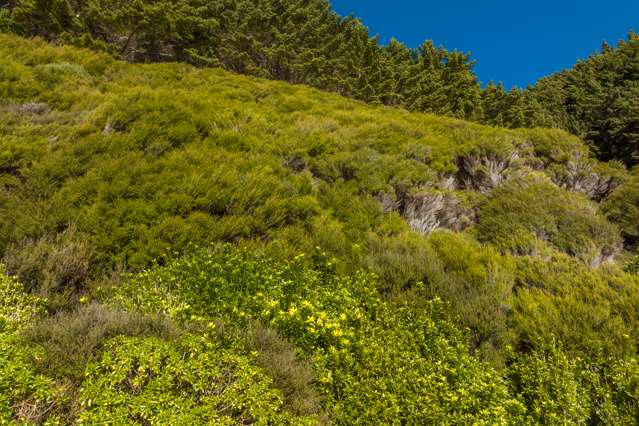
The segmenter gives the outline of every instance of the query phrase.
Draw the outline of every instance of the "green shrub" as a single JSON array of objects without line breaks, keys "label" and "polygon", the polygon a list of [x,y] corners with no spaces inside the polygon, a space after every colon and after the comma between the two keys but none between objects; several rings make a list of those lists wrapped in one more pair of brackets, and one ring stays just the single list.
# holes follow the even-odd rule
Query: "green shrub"
[{"label": "green shrub", "polygon": [[620,248],[621,242],[618,229],[612,225],[599,213],[596,205],[588,200],[585,196],[558,188],[546,179],[536,176],[531,178],[511,181],[494,191],[480,208],[478,215],[477,235],[480,240],[494,244],[500,248],[516,254],[540,254],[546,252],[545,245],[549,244],[563,252],[579,258],[592,265],[596,266],[616,253]]},{"label": "green shrub", "polygon": [[467,236],[450,232],[443,231],[432,234],[427,240],[435,251],[435,258],[427,262],[439,265],[440,270],[426,276],[430,297],[438,296],[443,298],[451,304],[452,310],[458,317],[463,325],[470,328],[473,334],[472,339],[475,348],[479,348],[485,358],[499,364],[501,360],[498,351],[508,338],[508,322],[512,306],[512,292],[515,281],[515,264],[512,258],[502,255],[491,246],[483,246]]},{"label": "green shrub", "polygon": [[47,377],[36,373],[30,361],[31,356],[39,357],[39,351],[34,352],[25,350],[20,344],[17,333],[44,312],[45,301],[26,294],[22,286],[15,278],[6,276],[4,266],[0,265],[0,422],[5,423],[17,422],[34,423],[43,421],[57,402],[58,391],[53,381]]},{"label": "green shrub", "polygon": [[157,315],[142,315],[113,309],[97,304],[90,304],[68,312],[62,312],[34,323],[25,329],[22,334],[23,343],[31,347],[38,348],[38,356],[32,359],[38,370],[54,377],[68,380],[76,384],[81,383],[86,365],[99,356],[106,341],[117,336],[150,337],[169,340],[176,339],[180,334],[180,330],[167,319]]},{"label": "green shrub", "polygon": [[589,368],[599,374],[591,374],[589,385],[592,393],[597,399],[593,417],[602,424],[634,424],[639,417],[639,364],[636,357],[624,359],[615,359],[595,369]]},{"label": "green shrub", "polygon": [[5,33],[12,32],[14,28],[14,23],[11,17],[10,11],[7,9],[3,8],[0,12],[0,32]]},{"label": "green shrub", "polygon": [[583,381],[586,373],[577,361],[570,359],[560,348],[552,347],[519,356],[511,366],[509,371],[509,375],[514,392],[519,395],[528,408],[528,415],[533,424],[553,425],[560,424],[588,424],[592,402]]},{"label": "green shrub", "polygon": [[19,330],[44,313],[46,306],[45,300],[28,294],[16,277],[8,276],[4,265],[0,263],[0,332],[13,332]]},{"label": "green shrub", "polygon": [[468,354],[465,338],[445,316],[442,301],[397,306],[381,300],[374,277],[360,272],[351,277],[337,274],[335,262],[318,252],[310,268],[303,255],[281,264],[265,259],[256,258],[247,252],[226,245],[213,251],[204,250],[138,275],[115,292],[115,301],[129,308],[150,312],[164,312],[183,321],[202,320],[219,317],[235,324],[247,324],[260,320],[289,339],[303,355],[311,359],[318,374],[316,386],[333,421],[339,424],[359,424],[404,422],[429,423],[452,422],[507,423],[522,416],[521,405],[509,396],[505,385],[494,371]]},{"label": "green shrub", "polygon": [[[37,356],[37,354],[23,349],[15,335],[8,333],[0,332],[0,422],[7,424],[18,421],[22,423],[33,424],[40,423],[48,417],[51,410],[59,401],[57,397],[59,392],[51,379],[35,372],[30,361],[30,356]],[[49,417],[51,421],[55,424],[55,418]]]},{"label": "green shrub", "polygon": [[639,302],[639,278],[623,273],[619,267],[607,266],[593,271],[578,260],[562,254],[555,254],[548,258],[522,257],[517,259],[515,281],[515,295],[512,299],[512,309],[509,321],[514,340],[521,349],[534,346],[539,342],[548,342],[553,338],[559,339],[567,350],[582,352],[588,354],[603,352],[612,356],[628,355],[636,352],[639,325],[636,314],[636,307]]},{"label": "green shrub", "polygon": [[383,290],[388,291],[398,291],[409,288],[413,285],[429,278],[441,269],[437,261],[435,252],[424,238],[416,234],[408,232],[403,232],[398,234],[381,238],[374,235],[370,235],[365,260],[366,266],[376,273],[379,277]]},{"label": "green shrub", "polygon": [[639,407],[639,366],[635,357],[621,358],[609,358],[592,355],[587,359],[567,352],[555,340],[547,343],[542,343],[539,348],[526,354],[512,355],[508,375],[512,391],[526,404],[528,415],[528,422],[532,424],[578,424],[627,425],[636,424]]},{"label": "green shrub", "polygon": [[[198,69],[178,64],[130,65],[88,51],[0,34],[0,253],[33,294],[48,295],[47,307],[59,314],[41,321],[28,312],[43,305],[21,290],[0,307],[1,318],[20,318],[27,327],[17,338],[11,331],[0,345],[10,363],[0,366],[6,419],[71,423],[80,415],[87,420],[158,422],[180,414],[156,403],[158,393],[176,399],[190,422],[205,421],[216,413],[197,412],[198,398],[220,389],[200,369],[228,359],[234,372],[251,372],[237,396],[238,412],[224,412],[225,420],[303,421],[326,420],[339,424],[506,424],[543,421],[534,405],[546,388],[551,396],[549,419],[559,419],[558,404],[567,403],[566,419],[624,423],[635,413],[639,281],[611,260],[621,247],[620,233],[585,196],[559,187],[585,190],[564,180],[595,179],[597,201],[610,188],[625,181],[603,206],[632,244],[632,181],[623,170],[587,158],[585,144],[560,131],[543,129],[512,131],[485,127],[446,118],[368,106],[304,87],[241,77],[213,69]],[[409,195],[443,192],[454,194],[465,211],[477,210],[479,222],[463,234],[441,230],[426,236],[414,233],[403,216]],[[531,388],[509,386],[507,343],[528,357],[512,377],[531,377]],[[108,378],[136,362],[148,366],[156,376],[131,370],[131,379],[149,380],[143,387]],[[106,304],[70,309],[71,303],[100,289]],[[546,355],[546,344],[558,340],[567,358]],[[201,326],[207,323],[225,324],[224,332],[203,334]],[[588,396],[575,406],[574,380]],[[107,274],[115,269],[133,273],[118,281]],[[186,336],[163,315],[193,331]],[[91,406],[80,407],[79,388]],[[246,414],[253,402],[260,413]],[[95,39],[73,40],[93,46]],[[565,366],[570,374],[553,373]],[[183,381],[185,368],[194,375]],[[263,323],[263,332],[251,329]]]},{"label": "green shrub", "polygon": [[639,242],[639,177],[635,176],[627,182],[619,187],[611,194],[603,205],[603,209],[608,218],[619,226],[628,244],[633,245]]},{"label": "green shrub", "polygon": [[625,271],[631,274],[639,274],[639,256],[634,256],[624,267]]},{"label": "green shrub", "polygon": [[144,339],[127,337],[115,338],[107,343],[104,354],[100,360],[88,366],[80,397],[84,408],[79,417],[80,423],[93,424],[107,420],[114,423],[205,424],[231,425],[238,424],[313,424],[312,418],[295,417],[282,412],[282,395],[273,387],[269,378],[256,366],[252,360],[208,333],[198,336],[186,335],[178,342],[172,343],[151,338]]}]

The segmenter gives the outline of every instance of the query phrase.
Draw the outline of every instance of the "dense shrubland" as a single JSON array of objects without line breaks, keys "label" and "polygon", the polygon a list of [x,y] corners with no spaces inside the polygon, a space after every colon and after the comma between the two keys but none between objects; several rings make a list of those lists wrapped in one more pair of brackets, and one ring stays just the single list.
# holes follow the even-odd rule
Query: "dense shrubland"
[{"label": "dense shrubland", "polygon": [[636,174],[617,162],[603,163],[592,158],[585,143],[561,130],[501,130],[453,119],[366,104],[303,87],[177,63],[125,64],[106,54],[0,34],[0,246],[3,268],[0,283],[0,414],[5,421],[94,423],[96,419],[138,423],[295,424],[445,423],[468,424],[556,423],[635,424],[639,405],[639,368],[637,364],[639,279],[636,256]]},{"label": "dense shrubland", "polygon": [[327,0],[177,0],[88,0],[11,0],[0,5],[0,32],[13,32],[23,36],[36,36],[106,52],[133,62],[157,62],[178,61],[203,66],[213,66],[244,74],[310,85],[371,103],[405,107],[411,110],[443,114],[503,127],[558,127],[583,138],[602,161],[616,159],[631,167],[639,162],[639,142],[637,138],[639,86],[639,37],[633,33],[613,47],[605,42],[600,52],[580,61],[572,68],[547,77],[524,90],[514,88],[508,91],[499,83],[490,82],[483,89],[473,71],[473,62],[467,54],[438,47],[430,41],[411,49],[395,39],[382,47],[357,18],[337,16]]}]

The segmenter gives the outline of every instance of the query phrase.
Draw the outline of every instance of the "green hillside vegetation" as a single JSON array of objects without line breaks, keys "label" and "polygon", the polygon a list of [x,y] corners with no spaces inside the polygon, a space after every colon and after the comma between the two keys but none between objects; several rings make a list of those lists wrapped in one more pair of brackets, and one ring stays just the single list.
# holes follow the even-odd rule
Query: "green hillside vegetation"
[{"label": "green hillside vegetation", "polygon": [[403,106],[413,109],[469,118],[479,117],[480,112],[478,103],[480,88],[472,71],[472,63],[466,53],[450,52],[427,41],[417,49],[410,49],[396,40],[384,47],[379,46],[377,38],[371,37],[367,28],[356,17],[338,17],[327,0],[213,0],[146,0],[124,1],[119,0],[57,1],[13,0],[0,8],[0,31],[10,31],[25,36],[37,36],[105,51],[133,62],[156,62],[179,61],[201,66],[219,66],[234,72],[305,84],[369,102]]},{"label": "green hillside vegetation", "polygon": [[156,62],[179,61],[205,67],[221,67],[237,73],[305,84],[375,104],[399,106],[415,111],[436,113],[497,126],[514,128],[551,127],[563,129],[583,139],[602,161],[618,160],[631,167],[639,163],[638,115],[639,81],[639,37],[633,33],[613,47],[604,42],[601,51],[576,64],[573,68],[556,73],[523,90],[516,88],[507,91],[502,84],[490,82],[483,89],[473,71],[474,62],[467,53],[447,50],[428,41],[413,49],[394,39],[382,47],[357,18],[337,16],[327,0],[177,0],[137,0],[133,1],[105,0],[75,1],[11,0],[0,6],[0,32],[11,32],[24,36],[40,36],[52,41],[68,43],[103,51],[132,62]]},{"label": "green hillside vegetation", "polygon": [[579,139],[560,130],[506,130],[391,107],[375,106],[305,87],[180,63],[127,64],[108,54],[0,34],[0,251],[3,265],[0,292],[0,415],[5,422],[94,424],[98,419],[115,423],[304,424],[635,424],[639,411],[639,368],[636,357],[639,334],[639,276],[636,272],[637,175],[618,162],[598,162]]},{"label": "green hillside vegetation", "polygon": [[604,43],[601,51],[576,64],[573,68],[554,74],[539,81],[533,86],[520,93],[515,102],[497,88],[492,98],[503,100],[494,108],[497,113],[505,107],[509,112],[498,118],[504,124],[510,126],[541,126],[561,128],[581,137],[588,143],[599,158],[605,161],[613,159],[621,160],[628,166],[639,165],[639,140],[637,134],[639,112],[638,108],[639,90],[639,36],[631,32],[626,40],[622,40],[614,47]]}]

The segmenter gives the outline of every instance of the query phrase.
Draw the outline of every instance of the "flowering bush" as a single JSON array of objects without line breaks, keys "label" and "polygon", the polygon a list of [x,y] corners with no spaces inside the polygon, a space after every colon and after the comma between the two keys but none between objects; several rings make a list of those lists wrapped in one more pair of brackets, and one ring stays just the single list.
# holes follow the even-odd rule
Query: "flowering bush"
[{"label": "flowering bush", "polygon": [[273,424],[314,424],[311,418],[294,417],[281,411],[282,397],[279,391],[272,386],[271,380],[253,362],[230,344],[209,333],[198,335],[186,335],[176,344],[152,338],[145,339],[126,337],[115,338],[108,343],[101,360],[88,366],[80,397],[83,410],[79,419],[81,424],[98,424],[106,419],[114,424],[136,423],[151,424],[208,424],[225,425],[248,424],[264,425]]},{"label": "flowering bush", "polygon": [[[34,372],[27,355],[37,356],[37,354],[28,354],[24,348],[20,346],[17,337],[17,332],[25,326],[31,320],[42,312],[44,308],[44,301],[35,297],[25,294],[22,285],[13,277],[8,277],[5,273],[4,267],[0,264],[0,423],[10,422],[15,419],[24,422],[33,422],[41,419],[42,415],[51,409],[55,402],[56,391],[53,381],[48,378]],[[54,422],[54,418],[49,421]]]},{"label": "flowering bush", "polygon": [[400,305],[385,301],[377,291],[375,276],[362,272],[349,277],[335,273],[332,260],[319,251],[313,269],[302,255],[283,265],[260,259],[241,249],[224,246],[211,250],[202,250],[164,266],[147,271],[133,278],[116,292],[114,300],[130,309],[141,309],[147,312],[165,312],[182,321],[207,320],[220,317],[232,324],[245,325],[258,321],[267,323],[295,343],[303,356],[313,361],[318,378],[317,386],[325,400],[325,405],[338,424],[360,424],[406,422],[425,424],[453,421],[461,423],[504,424],[523,415],[523,405],[509,396],[507,387],[497,373],[468,354],[465,337],[445,317],[445,305],[438,299],[422,306]]}]

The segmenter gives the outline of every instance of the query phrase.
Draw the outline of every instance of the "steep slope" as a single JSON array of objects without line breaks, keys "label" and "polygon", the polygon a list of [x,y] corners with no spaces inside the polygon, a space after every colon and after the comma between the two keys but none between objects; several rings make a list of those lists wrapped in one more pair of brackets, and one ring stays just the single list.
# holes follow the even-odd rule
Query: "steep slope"
[{"label": "steep slope", "polygon": [[57,1],[13,0],[0,5],[0,32],[9,32],[28,37],[41,36],[48,40],[92,48],[131,62],[158,62],[179,61],[203,67],[221,67],[237,73],[308,85],[374,104],[398,106],[414,111],[431,112],[498,126],[514,128],[550,127],[563,129],[585,140],[601,161],[617,160],[632,168],[639,160],[637,88],[639,48],[636,35],[631,33],[614,47],[604,43],[602,50],[568,69],[544,78],[525,90],[514,88],[507,93],[501,82],[482,88],[473,70],[474,63],[468,54],[434,45],[430,40],[412,49],[393,38],[387,45],[380,45],[377,38],[370,36],[368,28],[355,17],[339,17],[327,0],[149,0],[123,1],[119,0]]},{"label": "steep slope", "polygon": [[[636,378],[639,278],[620,267],[630,254],[622,243],[635,231],[626,200],[635,196],[636,178],[617,163],[598,163],[580,140],[559,130],[503,130],[431,115],[369,105],[304,87],[174,63],[133,65],[90,51],[0,34],[0,250],[9,273],[17,275],[27,292],[45,299],[52,317],[32,320],[24,333],[3,328],[1,344],[30,384],[35,376],[47,390],[27,389],[4,399],[2,416],[27,419],[29,406],[39,413],[51,405],[65,419],[126,418],[133,422],[178,420],[154,396],[180,394],[184,419],[216,422],[210,411],[219,409],[224,421],[316,422],[326,418],[340,424],[380,422],[543,423],[631,419],[637,407]],[[207,368],[239,379],[224,386],[202,389],[218,379],[193,373]],[[286,356],[303,379],[292,378],[275,367],[274,356]],[[82,342],[81,356],[65,354],[66,345]],[[201,399],[234,391],[236,399]],[[135,406],[121,403],[131,395],[139,396]],[[142,366],[145,372],[126,374],[130,366]],[[156,354],[143,367],[145,352]],[[231,402],[237,410],[222,410]]]},{"label": "steep slope", "polygon": [[[327,225],[343,229],[328,239],[355,242],[391,218],[403,215],[415,230],[427,233],[439,228],[461,230],[473,224],[482,196],[509,179],[524,182],[534,175],[563,191],[583,193],[575,200],[591,207],[586,216],[601,221],[597,208],[586,199],[601,200],[627,178],[624,169],[590,160],[586,147],[578,140],[558,131],[503,131],[430,115],[412,114],[397,109],[375,108],[302,87],[238,77],[216,70],[201,70],[181,65],[128,66],[104,56],[67,48],[55,49],[39,41],[31,45],[17,38],[3,37],[3,163],[5,212],[0,243],[3,249],[22,240],[67,227],[72,218],[77,232],[89,234],[95,253],[91,269],[111,267],[118,262],[137,269],[183,245],[186,239],[197,242],[200,234],[208,239],[232,241],[243,238],[286,239],[289,227],[314,240]],[[612,227],[602,237],[585,231],[592,249],[585,260],[592,260],[603,252],[614,252],[620,244]],[[317,244],[294,237],[296,248],[307,249]],[[26,224],[21,217],[8,214],[11,208],[30,214]],[[349,246],[336,246],[334,250],[350,250]],[[562,249],[572,255],[579,249]]]}]

